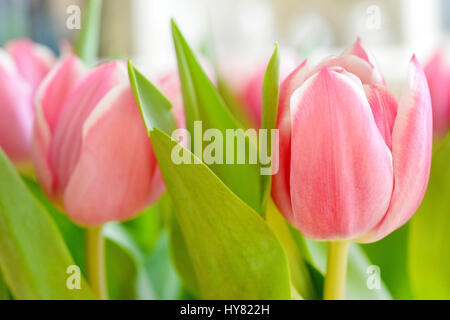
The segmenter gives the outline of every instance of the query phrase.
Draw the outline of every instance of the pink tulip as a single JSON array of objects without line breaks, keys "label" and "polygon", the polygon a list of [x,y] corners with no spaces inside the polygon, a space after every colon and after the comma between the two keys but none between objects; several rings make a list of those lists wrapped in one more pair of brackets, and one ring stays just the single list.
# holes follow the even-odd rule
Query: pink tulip
[{"label": "pink tulip", "polygon": [[15,164],[23,164],[30,161],[30,154],[34,115],[33,98],[34,93],[37,87],[49,71],[54,62],[54,56],[48,49],[42,46],[25,39],[16,39],[6,44],[5,49],[0,49],[0,146]]},{"label": "pink tulip", "polygon": [[279,146],[279,170],[273,180],[272,196],[278,207],[288,221],[299,228],[306,237],[323,240],[352,240],[362,242],[378,241],[408,221],[417,209],[424,195],[429,177],[432,143],[432,117],[429,91],[424,73],[415,56],[411,59],[408,79],[398,103],[385,86],[384,81],[373,59],[358,40],[353,46],[338,57],[329,58],[310,71],[306,60],[286,78],[281,87],[277,125],[280,131]]},{"label": "pink tulip", "polygon": [[57,65],[44,80],[36,95],[36,122],[33,146],[33,160],[39,181],[45,191],[53,201],[63,206],[70,218],[77,223],[90,226],[99,225],[109,221],[129,219],[156,200],[165,188],[152,147],[131,90],[125,65],[120,62],[112,62],[104,64],[92,70],[88,70],[76,56],[69,56]]},{"label": "pink tulip", "polygon": [[433,109],[433,118],[434,130],[437,136],[441,136],[448,132],[450,128],[450,63],[446,57],[444,52],[442,50],[435,52],[435,54],[426,65],[424,69],[427,78],[430,91]]}]

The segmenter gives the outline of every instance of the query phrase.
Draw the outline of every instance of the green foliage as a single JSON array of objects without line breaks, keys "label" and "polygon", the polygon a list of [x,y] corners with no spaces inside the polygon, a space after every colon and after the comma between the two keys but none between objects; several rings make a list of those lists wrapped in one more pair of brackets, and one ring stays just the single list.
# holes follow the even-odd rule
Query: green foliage
[{"label": "green foliage", "polygon": [[[291,297],[289,276],[286,257],[278,240],[258,214],[235,194],[203,163],[195,164],[194,156],[188,149],[181,149],[190,159],[192,164],[183,164],[175,165],[171,159],[171,152],[177,143],[164,132],[168,127],[163,123],[159,129],[159,123],[150,122],[155,118],[152,114],[160,114],[163,110],[169,114],[170,110],[150,99],[146,101],[138,101],[139,107],[148,109],[140,113],[151,115],[144,118],[161,171],[169,194],[172,200],[176,219],[179,225],[186,249],[184,253],[191,263],[195,281],[187,280],[193,288],[198,288],[201,298],[212,299],[287,299]],[[136,98],[158,96],[152,93],[144,95],[135,93],[146,91],[155,91],[154,87],[148,81],[132,81]],[[130,65],[130,78],[137,79],[134,67]]]},{"label": "green foliage", "polygon": [[69,290],[65,284],[69,276],[66,272],[68,267],[75,264],[54,221],[44,208],[30,192],[1,149],[0,152],[0,267],[4,278],[15,299],[89,299],[94,298],[91,291],[84,279],[81,280],[81,290]]},{"label": "green foliage", "polygon": [[420,208],[410,222],[410,227],[408,254],[409,271],[414,297],[420,299],[450,299],[450,261],[448,233],[450,229],[450,198],[448,194],[450,187],[450,133],[435,149],[433,155],[431,171],[427,192]]}]

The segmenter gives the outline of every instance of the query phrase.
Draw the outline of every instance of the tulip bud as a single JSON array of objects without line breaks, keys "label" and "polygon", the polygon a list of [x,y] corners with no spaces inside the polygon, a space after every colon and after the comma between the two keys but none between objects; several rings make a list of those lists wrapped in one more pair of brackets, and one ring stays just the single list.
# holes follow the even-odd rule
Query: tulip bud
[{"label": "tulip bud", "polygon": [[447,133],[450,128],[450,94],[449,90],[450,86],[450,61],[443,51],[437,51],[433,57],[429,60],[424,69],[427,78],[431,96],[433,112],[433,119],[434,131],[437,136],[441,136]]},{"label": "tulip bud", "polygon": [[299,228],[306,237],[321,240],[352,240],[362,242],[371,242],[381,239],[408,221],[417,209],[425,193],[430,171],[432,138],[432,118],[429,91],[424,73],[415,57],[411,59],[408,78],[399,102],[389,93],[374,60],[363,47],[359,39],[354,45],[340,56],[329,58],[310,71],[306,60],[286,78],[281,87],[277,125],[280,131],[279,144],[279,170],[273,179],[272,197],[287,220]]},{"label": "tulip bud", "polygon": [[5,49],[0,49],[0,146],[17,166],[24,165],[30,161],[30,154],[34,115],[33,96],[37,87],[49,71],[54,62],[53,54],[46,48],[42,46],[25,39],[17,39],[6,44]]},{"label": "tulip bud", "polygon": [[127,219],[132,217],[159,197],[165,188],[150,141],[133,96],[125,65],[120,62],[112,62],[101,65],[89,71],[77,57],[69,56],[58,64],[45,79],[39,88],[36,97],[36,122],[33,146],[33,160],[39,181],[48,196],[55,202],[63,206],[70,218],[81,225],[94,226],[110,221]]}]

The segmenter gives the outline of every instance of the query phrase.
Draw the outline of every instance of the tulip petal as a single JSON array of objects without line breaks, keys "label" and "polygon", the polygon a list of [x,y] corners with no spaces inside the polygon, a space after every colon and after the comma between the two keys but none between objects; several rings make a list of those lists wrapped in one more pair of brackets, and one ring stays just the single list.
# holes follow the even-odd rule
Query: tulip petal
[{"label": "tulip petal", "polygon": [[297,227],[308,237],[314,239],[351,239],[372,229],[384,215],[388,207],[393,187],[393,172],[391,155],[377,127],[362,86],[343,72],[323,68],[320,72],[305,82],[293,95],[291,101],[292,132],[291,137],[291,196],[293,210]]},{"label": "tulip petal", "polygon": [[364,84],[384,85],[385,83],[380,72],[363,59],[355,55],[343,55],[338,57],[331,57],[326,59],[312,70],[310,74],[311,75],[315,74],[321,70],[325,67],[331,68],[336,67],[342,67],[347,71],[357,76],[361,81]]},{"label": "tulip petal", "polygon": [[11,160],[15,162],[22,162],[27,160],[29,156],[30,150],[34,113],[32,106],[32,95],[31,88],[19,75],[12,59],[4,50],[0,49],[0,110],[0,146],[6,153]]},{"label": "tulip petal", "polygon": [[64,102],[71,91],[78,82],[87,71],[86,67],[83,64],[76,56],[71,56],[56,65],[43,81],[36,93],[35,100],[36,116],[33,142],[32,149],[32,156],[40,184],[49,195],[53,194],[53,187],[54,183],[52,170],[50,166],[49,159],[50,142],[54,133],[57,121],[60,115]]},{"label": "tulip petal", "polygon": [[47,48],[41,45],[33,43],[33,42],[27,39],[17,39],[7,43],[5,46],[6,51],[12,56],[15,61],[19,72],[26,81],[31,84],[33,89],[36,89],[50,70],[54,63],[55,59],[53,53]]},{"label": "tulip petal", "polygon": [[392,150],[392,133],[397,112],[397,102],[395,98],[386,88],[382,86],[370,85],[365,85],[364,88],[376,122],[377,126],[387,145]]},{"label": "tulip petal", "polygon": [[130,88],[128,84],[113,88],[99,103],[89,117],[83,127],[83,140],[80,152],[79,159],[64,193],[64,204],[68,214],[73,220],[82,225],[99,225],[112,220],[122,220],[130,218],[140,211],[143,203],[148,204],[156,199],[162,193],[164,186],[151,145]]},{"label": "tulip petal", "polygon": [[433,123],[435,132],[440,136],[446,133],[450,127],[450,95],[448,89],[450,86],[450,66],[442,52],[438,51],[427,64],[424,69],[427,79],[430,91],[432,101]]},{"label": "tulip petal", "polygon": [[60,191],[64,189],[76,164],[81,147],[82,137],[82,128],[84,123],[92,111],[104,96],[115,86],[128,82],[128,78],[125,66],[121,63],[117,62],[111,62],[103,65],[93,70],[81,80],[66,98],[55,127],[54,134],[51,141],[49,157],[51,167],[56,176],[54,188]]},{"label": "tulip petal", "polygon": [[394,172],[394,189],[389,209],[382,220],[367,236],[359,241],[368,242],[376,241],[384,237],[407,222],[419,207],[425,193],[429,177],[431,162],[432,140],[432,115],[430,95],[425,75],[415,56],[412,57],[407,83],[403,91],[399,104],[398,111],[393,130],[392,148]]},{"label": "tulip petal", "polygon": [[[280,88],[279,101],[277,120],[277,127],[279,130],[279,146],[274,150],[280,154],[274,155],[274,167],[279,168],[278,173],[273,176],[271,193],[274,201],[280,211],[288,221],[295,225],[291,202],[290,187],[290,169],[291,147],[290,100],[293,93],[305,80],[308,73],[307,61],[305,60],[283,81]],[[276,165],[275,161],[280,161]]]}]

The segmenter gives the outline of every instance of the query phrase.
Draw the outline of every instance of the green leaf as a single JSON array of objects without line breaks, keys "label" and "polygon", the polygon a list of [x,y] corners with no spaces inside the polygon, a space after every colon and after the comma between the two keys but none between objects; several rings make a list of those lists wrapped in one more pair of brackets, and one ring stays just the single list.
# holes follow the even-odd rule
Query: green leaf
[{"label": "green leaf", "polygon": [[409,223],[401,228],[395,231],[382,240],[373,243],[360,245],[361,246],[373,264],[380,267],[381,276],[389,291],[394,299],[413,299],[413,296],[409,279],[408,260],[408,229]]},{"label": "green leaf", "polygon": [[[136,102],[138,104],[142,117],[146,124],[157,127],[170,135],[176,128],[174,117],[170,111],[171,107],[171,103],[167,100],[161,92],[133,66],[131,60],[128,63],[128,71],[131,85]],[[151,108],[153,107],[147,104],[150,102],[157,107]],[[148,130],[152,130],[154,128],[149,126]]]},{"label": "green leaf", "polygon": [[450,133],[435,149],[433,154],[430,178],[427,191],[421,206],[410,222],[409,247],[408,253],[409,257],[409,271],[414,297],[420,299],[450,299],[450,255],[448,245],[449,241],[450,219],[450,198],[446,193],[450,188],[450,167],[449,163],[450,155]]},{"label": "green leaf", "polygon": [[[382,280],[379,289],[369,289],[367,285],[367,281],[370,274],[367,273],[369,266],[373,265],[367,257],[359,245],[355,243],[350,244],[347,270],[346,293],[346,299],[364,300],[368,299],[373,300],[384,300],[392,298]],[[325,275],[327,255],[326,242],[319,242],[306,239],[306,242],[316,267],[324,276]]]},{"label": "green leaf", "polygon": [[75,224],[62,212],[58,209],[54,207],[52,203],[48,199],[38,184],[32,179],[23,176],[22,178],[28,188],[44,207],[56,223],[73,258],[77,266],[84,272],[85,268],[84,241],[84,229]]},{"label": "green leaf", "polygon": [[[126,226],[116,223],[110,223],[106,225],[104,230],[105,242],[105,255],[107,272],[108,292],[109,299],[155,299],[155,294],[144,267],[145,262],[144,253],[148,249],[147,245],[153,245],[150,243],[145,243],[142,248],[139,245],[139,241],[150,240],[156,235],[150,234],[154,231],[147,221],[152,218],[147,214],[157,216],[155,210],[149,210],[149,212],[143,214],[145,220],[139,220],[140,216],[128,222]],[[50,203],[40,187],[35,181],[24,177],[24,181],[35,196],[52,216],[58,226],[71,253],[76,263],[84,273],[85,271],[85,256],[84,229],[74,223],[62,212],[57,209]],[[137,234],[133,235],[130,230],[137,230]],[[147,227],[147,235],[142,235]],[[138,222],[142,225],[137,226]]]},{"label": "green leaf", "polygon": [[0,269],[0,301],[3,300],[8,300],[10,299],[9,295],[9,291],[7,286],[4,280]]},{"label": "green leaf", "polygon": [[148,276],[151,280],[155,291],[156,298],[160,300],[172,300],[185,298],[187,292],[178,276],[172,263],[169,246],[169,238],[167,232],[163,232],[155,249],[151,255],[146,261],[146,269]]},{"label": "green leaf", "polygon": [[169,236],[171,253],[174,264],[177,271],[180,275],[186,287],[193,293],[200,296],[200,291],[196,276],[194,267],[188,253],[188,248],[185,241],[181,228],[178,223],[177,219],[172,219],[172,223]]},{"label": "green leaf", "polygon": [[[143,211],[135,218],[122,223],[122,224],[128,231],[133,238],[134,242],[138,245],[140,250],[144,253],[148,253],[152,252],[158,241],[160,236],[163,229],[163,219],[159,211],[159,200],[156,204],[148,208]],[[169,197],[165,194],[163,194],[164,199]]]},{"label": "green leaf", "polygon": [[155,295],[154,290],[145,270],[145,257],[126,228],[119,223],[109,223],[105,225],[104,234],[106,241],[106,264],[109,298],[113,300],[148,299],[154,299]]},{"label": "green leaf", "polygon": [[[201,297],[208,299],[286,299],[291,297],[289,274],[286,256],[276,237],[257,213],[237,196],[203,163],[197,163],[198,159],[188,150],[182,147],[153,123],[146,123],[157,159],[169,194],[172,200],[176,218],[181,229],[186,246],[186,252],[192,264]],[[192,164],[174,164],[171,158],[171,152],[175,146],[179,148],[189,157]],[[161,106],[150,101],[138,103],[140,107],[149,108],[141,114],[151,113]],[[139,88],[133,91],[155,90],[153,86]],[[154,116],[144,118],[145,122],[154,119]],[[136,95],[136,100],[144,96]],[[159,110],[153,114],[158,114]]]},{"label": "green leaf", "polygon": [[[186,120],[186,126],[191,136],[191,141],[202,141],[203,136],[198,137],[194,129],[194,121],[201,121],[203,132],[209,129],[217,129],[222,133],[222,137],[226,137],[226,129],[241,129],[242,127],[233,116],[214,85],[203,70],[195,56],[173,20],[172,21],[172,32],[177,58],[182,89]],[[261,193],[259,164],[249,164],[249,154],[256,151],[256,147],[247,135],[245,141],[246,160],[246,164],[236,164],[237,145],[233,140],[234,148],[234,164],[209,164],[210,169],[240,198],[258,212],[262,214],[261,203]],[[233,150],[233,145],[227,145],[226,139],[223,139],[223,156]],[[201,159],[203,148],[196,149],[195,145],[193,149],[196,156]],[[171,134],[162,128],[166,133]],[[206,147],[204,143],[202,147]],[[246,179],[242,179],[245,175]]]},{"label": "green leaf", "polygon": [[[272,145],[275,141],[272,142],[271,130],[276,128],[278,105],[280,69],[280,59],[278,47],[276,43],[275,49],[269,63],[264,76],[262,94],[262,108],[261,129],[267,130],[267,141],[266,150],[271,152],[266,154],[273,154]],[[261,207],[265,208],[268,199],[270,195],[272,176],[270,175],[261,175],[262,200]]]},{"label": "green leaf", "polygon": [[66,285],[67,278],[71,275],[66,273],[68,267],[75,264],[55,223],[43,207],[29,191],[1,149],[0,151],[0,268],[13,296],[17,299],[92,299],[93,295],[84,278],[81,279],[81,289],[69,290]]},{"label": "green leaf", "polygon": [[100,33],[102,4],[102,0],[87,0],[87,6],[83,13],[82,18],[83,24],[81,28],[81,32],[77,41],[75,48],[76,53],[86,64],[90,65],[94,65],[97,60],[99,44]]},{"label": "green leaf", "polygon": [[320,297],[316,289],[309,269],[307,265],[307,261],[304,255],[310,255],[305,245],[300,244],[293,236],[285,219],[283,218],[273,202],[274,201],[270,201],[267,208],[266,219],[267,222],[280,241],[287,255],[289,264],[290,273],[293,285],[301,296],[305,299],[319,299]]},{"label": "green leaf", "polygon": [[[257,213],[238,198],[203,164],[186,164],[174,165],[171,160],[170,152],[178,144],[157,128],[151,132],[151,140],[167,187],[174,204],[176,216],[185,239],[189,255],[192,262],[202,297],[208,299],[290,299],[290,284],[286,257],[278,240]],[[185,149],[193,161],[194,155]],[[202,200],[198,201],[198,196],[202,196]]]}]

